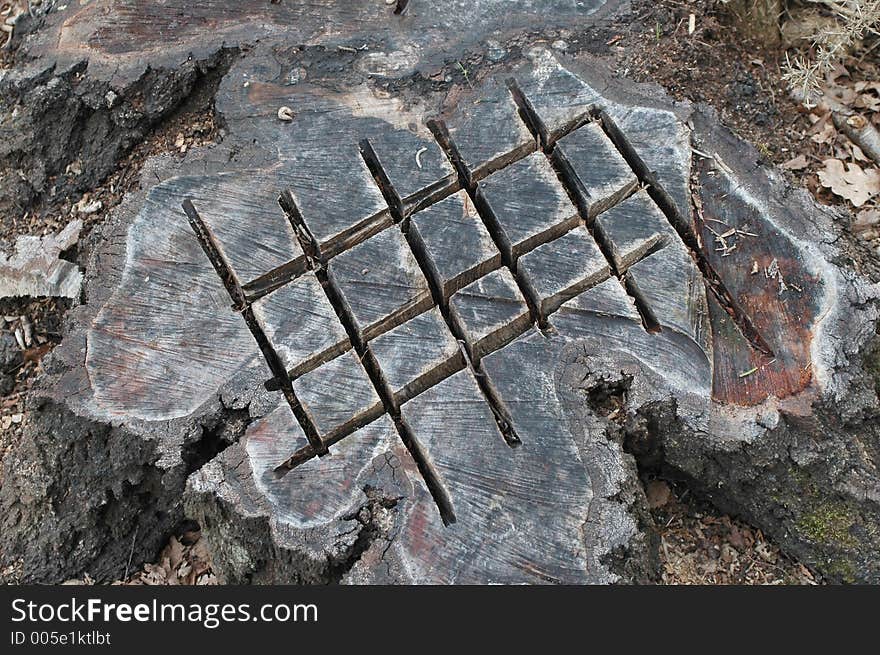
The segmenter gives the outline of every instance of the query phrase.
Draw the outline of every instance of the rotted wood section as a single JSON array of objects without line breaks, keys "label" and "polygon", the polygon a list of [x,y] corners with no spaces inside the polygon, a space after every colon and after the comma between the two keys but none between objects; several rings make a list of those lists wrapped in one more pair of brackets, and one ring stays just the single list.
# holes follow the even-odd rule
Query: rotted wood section
[{"label": "rotted wood section", "polygon": [[[146,62],[153,68],[174,68],[191,54],[200,59],[224,46],[232,47],[282,36],[287,43],[348,43],[356,47],[370,40],[398,39],[412,49],[447,49],[451,42],[479,42],[499,29],[528,28],[534,24],[534,9],[531,5],[485,0],[463,3],[452,0],[408,0],[404,2],[353,2],[341,0],[306,0],[276,2],[249,0],[230,3],[223,0],[147,2],[136,0],[95,0],[55,5],[46,18],[47,25],[27,43],[29,56],[59,63],[60,68],[86,60],[94,74],[132,81],[143,73]],[[620,4],[620,0],[583,0],[575,5],[569,0],[548,0],[542,6],[545,24],[570,27],[592,25]],[[362,61],[348,53],[343,60],[371,72],[382,69],[382,55],[372,58],[368,52]]]}]

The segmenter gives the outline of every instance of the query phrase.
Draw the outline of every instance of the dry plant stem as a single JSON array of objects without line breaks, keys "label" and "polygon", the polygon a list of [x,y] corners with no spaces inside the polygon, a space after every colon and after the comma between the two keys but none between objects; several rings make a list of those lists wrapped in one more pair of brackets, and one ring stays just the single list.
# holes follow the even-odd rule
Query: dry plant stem
[{"label": "dry plant stem", "polygon": [[[826,92],[813,107],[813,111],[820,113],[829,113],[836,128],[842,132],[870,158],[875,164],[880,165],[880,132],[867,120]],[[793,99],[807,106],[802,90],[794,89],[791,93]]]},{"label": "dry plant stem", "polygon": [[787,58],[786,70],[783,76],[793,88],[800,88],[803,93],[811,96],[819,91],[822,78],[833,69],[834,65],[840,62],[847,52],[868,33],[878,34],[877,27],[880,22],[880,0],[842,0],[838,2],[829,0],[809,0],[814,4],[824,5],[833,12],[837,20],[837,27],[824,29],[814,37],[815,56],[811,58],[797,56],[792,59]]}]

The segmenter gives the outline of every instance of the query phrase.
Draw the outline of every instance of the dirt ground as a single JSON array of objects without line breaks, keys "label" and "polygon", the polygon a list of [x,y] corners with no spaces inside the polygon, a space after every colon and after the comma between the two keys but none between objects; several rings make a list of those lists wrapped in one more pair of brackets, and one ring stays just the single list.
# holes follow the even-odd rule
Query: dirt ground
[{"label": "dirt ground", "polygon": [[[821,202],[849,207],[857,217],[851,229],[880,251],[876,196],[859,207],[821,182],[829,158],[868,167],[863,154],[834,129],[827,118],[806,111],[791,99],[781,73],[786,54],[783,47],[768,48],[742,37],[715,0],[656,0],[632,2],[635,20],[610,24],[600,52],[613,58],[622,77],[660,83],[675,98],[710,104],[717,110],[721,120],[753,144],[767,161],[785,166],[794,183],[808,187]],[[661,542],[662,581],[667,584],[819,584],[821,579],[801,564],[789,559],[757,529],[700,503],[682,485],[659,479],[645,485]],[[42,358],[60,341],[64,314],[72,303],[51,299],[1,299],[0,304],[0,335],[22,335],[27,324],[30,337],[24,349],[4,354],[5,372],[13,378],[12,389],[0,399],[0,458],[19,439],[26,394],[40,374]],[[86,195],[86,202],[100,201],[100,210],[83,217],[87,234],[138,182],[141,165],[147,157],[161,153],[176,153],[182,157],[186,150],[218,138],[218,126],[210,97],[195,96],[132,151],[103,184]],[[128,574],[122,584],[217,584],[207,552],[195,526],[185,526],[168,544],[156,562]],[[854,101],[873,122],[880,122],[880,90],[864,84],[879,80],[876,55],[856,52],[828,83],[856,95]],[[37,207],[2,229],[0,244],[7,247],[17,235],[56,232],[76,215],[74,208],[82,197]],[[11,65],[11,53],[1,51],[0,67]],[[84,253],[72,252],[67,256],[81,264]],[[693,33],[689,29],[691,13],[695,16]]]}]

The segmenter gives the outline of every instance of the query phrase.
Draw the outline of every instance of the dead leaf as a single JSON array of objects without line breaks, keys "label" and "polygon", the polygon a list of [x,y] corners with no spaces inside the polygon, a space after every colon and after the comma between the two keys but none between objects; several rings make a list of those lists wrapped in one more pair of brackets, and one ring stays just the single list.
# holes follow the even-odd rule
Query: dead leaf
[{"label": "dead leaf", "polygon": [[852,226],[852,232],[868,240],[880,239],[880,210],[874,208],[869,209],[865,209],[859,212]]},{"label": "dead leaf", "polygon": [[175,568],[182,562],[184,555],[184,548],[180,542],[176,537],[172,536],[169,540],[169,542],[164,551],[163,556],[168,558],[168,566],[171,570]]},{"label": "dead leaf", "polygon": [[832,142],[835,140],[837,133],[832,123],[828,122],[824,124],[821,130],[811,136],[812,141],[818,144],[824,144]]},{"label": "dead leaf", "polygon": [[782,167],[788,170],[796,171],[805,169],[808,165],[808,163],[805,155],[802,154],[797,156],[782,164]]},{"label": "dead leaf", "polygon": [[855,102],[858,96],[858,94],[851,88],[847,86],[835,85],[826,89],[826,93],[845,106],[852,106]]},{"label": "dead leaf", "polygon": [[840,62],[836,62],[828,72],[826,75],[827,82],[832,85],[836,85],[836,80],[841,77],[850,78],[850,74],[846,67]]},{"label": "dead leaf", "polygon": [[860,94],[854,103],[856,107],[863,108],[873,112],[880,111],[880,99],[871,94]]},{"label": "dead leaf", "polygon": [[672,493],[667,483],[661,480],[651,480],[646,487],[646,494],[648,505],[650,509],[656,509],[665,506],[671,500]]},{"label": "dead leaf", "polygon": [[861,92],[868,90],[871,90],[880,95],[880,82],[872,81],[860,81],[855,83],[854,87],[856,91]]},{"label": "dead leaf", "polygon": [[729,536],[730,544],[739,551],[745,550],[746,546],[742,531],[735,525],[731,525]]},{"label": "dead leaf", "polygon": [[870,162],[871,160],[867,157],[859,146],[851,143],[851,148],[853,159],[857,161]]},{"label": "dead leaf", "polygon": [[828,159],[823,162],[825,169],[817,173],[823,187],[830,188],[833,193],[850,201],[856,207],[861,207],[871,198],[880,193],[880,171],[874,168],[864,170],[858,165],[854,163],[845,164],[837,159]]}]

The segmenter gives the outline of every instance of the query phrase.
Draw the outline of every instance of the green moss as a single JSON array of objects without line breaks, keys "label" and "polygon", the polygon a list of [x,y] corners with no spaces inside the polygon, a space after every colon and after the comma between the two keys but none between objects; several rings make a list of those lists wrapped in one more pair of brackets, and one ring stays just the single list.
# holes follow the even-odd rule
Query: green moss
[{"label": "green moss", "polygon": [[824,568],[824,572],[832,578],[848,584],[856,583],[855,570],[851,562],[839,559],[829,562]]},{"label": "green moss", "polygon": [[801,516],[797,523],[798,530],[806,537],[815,543],[844,548],[854,548],[858,546],[858,541],[849,530],[859,521],[856,513],[843,503],[824,503],[819,505],[813,510]]}]

